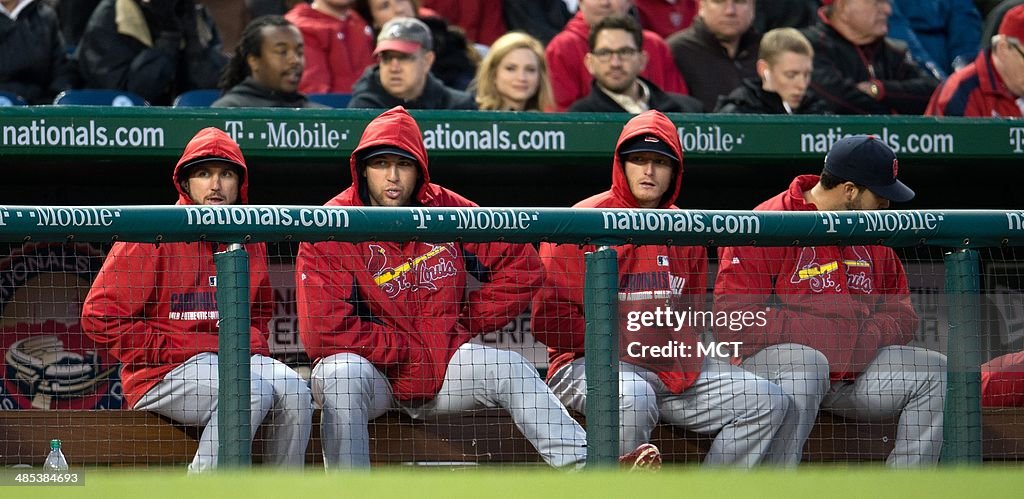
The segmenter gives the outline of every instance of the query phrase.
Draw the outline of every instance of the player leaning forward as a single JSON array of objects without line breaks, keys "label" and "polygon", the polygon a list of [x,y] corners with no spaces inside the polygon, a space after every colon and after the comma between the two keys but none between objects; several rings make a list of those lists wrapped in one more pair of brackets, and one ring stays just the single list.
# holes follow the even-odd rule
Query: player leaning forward
[{"label": "player leaning forward", "polygon": [[[369,466],[368,422],[394,407],[416,418],[483,408],[504,408],[548,464],[557,467],[579,467],[586,458],[586,434],[540,379],[535,368],[519,354],[469,343],[474,336],[501,328],[526,308],[544,273],[536,252],[529,244],[432,242],[301,243],[297,259],[297,305],[301,339],[310,357],[316,361],[312,374],[313,397],[323,406],[321,429],[325,463],[328,469]],[[430,181],[427,156],[419,126],[403,108],[397,106],[374,119],[366,128],[350,160],[353,185],[328,202],[326,206],[377,206],[472,207],[476,204]],[[470,273],[482,283],[479,289],[466,293]]]},{"label": "player leaning forward", "polygon": [[[780,428],[796,420],[789,410],[790,400],[777,385],[723,361],[698,357],[696,347],[702,327],[694,321],[681,327],[646,325],[631,320],[636,314],[666,312],[668,307],[678,311],[702,310],[705,295],[707,258],[704,247],[649,245],[624,245],[615,247],[619,272],[619,332],[620,452],[645,445],[659,420],[701,433],[717,433],[704,464],[752,466],[763,461],[772,442]],[[570,408],[585,411],[587,389],[585,375],[584,340],[585,321],[583,301],[584,253],[595,250],[594,246],[542,243],[540,253],[545,266],[546,284],[535,298],[531,322],[534,335],[549,347],[551,361],[548,382],[557,396]],[[646,111],[629,120],[620,135],[613,160],[612,188],[574,205],[579,208],[678,210],[673,203],[680,191],[683,168],[681,146],[673,123],[658,111]],[[676,354],[663,356],[643,347],[657,347],[677,344]]]},{"label": "player leaning forward", "polygon": [[[741,342],[742,366],[779,384],[793,399],[799,422],[792,433],[779,437],[771,451],[774,457],[790,465],[797,465],[820,408],[860,421],[899,417],[894,447],[886,461],[889,466],[902,467],[933,464],[938,461],[943,440],[943,413],[946,384],[946,357],[938,352],[911,346],[919,319],[912,306],[906,274],[896,253],[890,247],[863,245],[794,247],[724,247],[719,250],[719,271],[715,288],[716,309],[723,312],[755,311],[765,314],[765,322],[738,330],[716,328],[717,340]],[[897,179],[898,161],[892,149],[876,136],[857,135],[838,140],[828,152],[821,175],[801,175],[793,179],[788,189],[759,205],[754,211],[869,211],[889,208],[890,202],[909,202],[915,193]]]},{"label": "player leaning forward", "polygon": [[[227,248],[214,242],[165,243],[161,244],[118,242],[113,245],[83,304],[82,325],[86,335],[105,347],[122,363],[122,379],[126,400],[133,409],[153,411],[182,424],[204,426],[189,472],[203,472],[218,465],[218,323],[214,253]],[[294,370],[269,357],[268,335],[273,303],[264,243],[245,244],[250,264],[250,306],[251,429],[254,434],[266,416],[273,413],[274,424],[267,427],[266,462],[290,466],[302,466],[310,432],[313,407],[308,385]],[[173,181],[179,195],[177,205],[228,205],[248,202],[248,177],[245,162],[238,145],[220,129],[206,128],[197,133],[187,146],[174,171]]]}]

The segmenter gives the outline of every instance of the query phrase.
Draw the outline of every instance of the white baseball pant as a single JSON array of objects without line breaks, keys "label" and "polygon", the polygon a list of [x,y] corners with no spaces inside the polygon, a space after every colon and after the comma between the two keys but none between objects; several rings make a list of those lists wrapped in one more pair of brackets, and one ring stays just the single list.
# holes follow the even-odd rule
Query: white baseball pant
[{"label": "white baseball pant", "polygon": [[889,346],[880,348],[875,357],[856,378],[850,381],[830,382],[828,361],[821,352],[803,345],[788,343],[767,347],[743,361],[743,367],[780,385],[793,398],[800,423],[780,433],[779,438],[773,445],[769,461],[793,467],[800,462],[804,444],[814,425],[819,407],[844,417],[859,420],[878,420],[899,416],[895,446],[887,459],[887,465],[898,468],[934,464],[939,460],[943,438],[944,403],[946,388],[946,356],[932,350],[907,346]]},{"label": "white baseball pant", "polygon": [[[253,436],[267,415],[271,414],[273,424],[266,425],[265,431],[268,441],[264,449],[270,464],[292,467],[303,467],[311,429],[313,407],[308,384],[293,370],[281,362],[262,355],[253,355],[250,360],[251,374],[251,393],[250,422]],[[167,374],[162,381],[146,393],[133,409],[152,411],[183,424],[203,426],[198,449],[189,468],[189,473],[199,473],[216,467],[218,459],[218,356],[214,353],[202,353],[193,357]]]},{"label": "white baseball pant", "polygon": [[519,354],[467,342],[456,351],[449,363],[441,389],[434,399],[415,407],[403,406],[396,401],[387,378],[365,358],[351,353],[335,354],[320,361],[312,371],[312,390],[314,399],[322,406],[321,437],[326,469],[369,467],[369,447],[368,422],[382,415],[390,408],[395,407],[417,419],[481,408],[502,408],[508,411],[518,429],[533,445],[545,461],[553,467],[581,467],[586,461],[586,437],[584,431],[554,396],[538,375],[536,369]]},{"label": "white baseball pant", "polygon": [[[695,383],[679,394],[671,393],[655,372],[624,362],[619,363],[620,425],[620,454],[624,454],[649,441],[651,433],[659,418],[673,425],[704,434],[718,433],[704,461],[707,466],[731,465],[745,467],[756,466],[767,455],[770,444],[783,426],[796,424],[795,415],[790,412],[790,399],[779,387],[740,368],[715,359],[705,358],[700,375]],[[587,389],[585,373],[585,359],[581,358],[558,370],[549,381],[554,392],[566,406],[585,413]]]}]

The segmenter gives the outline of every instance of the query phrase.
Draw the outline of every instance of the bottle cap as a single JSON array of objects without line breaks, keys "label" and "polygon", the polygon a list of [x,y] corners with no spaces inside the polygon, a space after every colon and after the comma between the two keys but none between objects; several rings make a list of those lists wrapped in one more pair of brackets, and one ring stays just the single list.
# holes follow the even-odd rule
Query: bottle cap
[{"label": "bottle cap", "polygon": [[59,449],[61,446],[61,440],[57,439],[54,439],[50,441],[50,445],[51,449]]}]

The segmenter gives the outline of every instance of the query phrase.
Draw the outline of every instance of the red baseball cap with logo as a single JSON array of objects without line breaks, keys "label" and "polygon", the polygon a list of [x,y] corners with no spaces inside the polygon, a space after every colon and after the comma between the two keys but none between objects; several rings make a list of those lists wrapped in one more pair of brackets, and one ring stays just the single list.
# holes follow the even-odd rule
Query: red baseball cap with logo
[{"label": "red baseball cap with logo", "polygon": [[998,34],[1004,35],[1008,37],[1016,38],[1019,42],[1024,40],[1024,4],[1013,7],[1006,12],[999,26]]}]

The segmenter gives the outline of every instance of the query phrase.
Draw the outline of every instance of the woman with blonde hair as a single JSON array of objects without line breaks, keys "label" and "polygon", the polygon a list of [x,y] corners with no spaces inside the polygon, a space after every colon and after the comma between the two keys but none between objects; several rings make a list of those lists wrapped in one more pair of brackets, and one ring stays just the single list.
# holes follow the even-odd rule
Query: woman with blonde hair
[{"label": "woman with blonde hair", "polygon": [[491,46],[488,53],[479,66],[475,81],[476,101],[480,110],[546,111],[554,110],[554,103],[542,44],[530,35],[520,32],[510,32],[497,39]]}]

